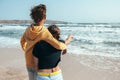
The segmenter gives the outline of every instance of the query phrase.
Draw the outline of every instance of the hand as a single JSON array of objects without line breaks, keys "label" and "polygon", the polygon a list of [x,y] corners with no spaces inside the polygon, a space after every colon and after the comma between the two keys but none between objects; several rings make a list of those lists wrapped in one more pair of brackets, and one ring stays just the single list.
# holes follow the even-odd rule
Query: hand
[{"label": "hand", "polygon": [[64,51],[63,49],[62,55],[66,54],[67,53],[67,49],[65,49]]},{"label": "hand", "polygon": [[73,39],[73,35],[71,34],[69,34],[68,37],[68,39]]}]

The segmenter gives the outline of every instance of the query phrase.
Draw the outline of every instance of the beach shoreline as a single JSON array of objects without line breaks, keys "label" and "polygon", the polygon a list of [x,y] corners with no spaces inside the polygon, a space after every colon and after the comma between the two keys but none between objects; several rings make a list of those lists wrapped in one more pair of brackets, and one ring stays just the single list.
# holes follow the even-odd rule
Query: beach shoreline
[{"label": "beach shoreline", "polygon": [[[96,56],[80,55],[67,54],[62,56],[62,61],[60,62],[60,66],[62,70],[64,80],[120,80],[120,75],[119,77],[120,71],[120,66],[119,68],[120,58],[109,58],[100,56]],[[19,48],[0,48],[0,64],[1,62],[0,69],[0,80],[28,80],[28,77],[26,68],[25,63],[24,52]],[[111,64],[106,64],[109,63]]]}]

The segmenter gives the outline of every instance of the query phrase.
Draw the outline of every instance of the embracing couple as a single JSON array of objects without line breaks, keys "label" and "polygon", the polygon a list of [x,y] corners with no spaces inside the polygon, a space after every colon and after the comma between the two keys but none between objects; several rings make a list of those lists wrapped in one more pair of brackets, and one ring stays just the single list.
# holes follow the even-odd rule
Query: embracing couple
[{"label": "embracing couple", "polygon": [[65,40],[61,40],[60,37],[60,30],[56,25],[52,25],[47,28],[44,27],[44,23],[46,20],[46,7],[43,3],[32,8],[31,11],[30,15],[31,17],[34,22],[35,23],[30,25],[25,31],[21,39],[21,43],[22,49],[23,49],[25,53],[26,65],[28,73],[29,79],[30,80],[63,80],[63,79],[60,67],[58,65],[61,59],[61,53],[62,55],[65,54],[67,52],[66,47],[71,41],[73,37],[73,35],[68,35],[67,39]]}]

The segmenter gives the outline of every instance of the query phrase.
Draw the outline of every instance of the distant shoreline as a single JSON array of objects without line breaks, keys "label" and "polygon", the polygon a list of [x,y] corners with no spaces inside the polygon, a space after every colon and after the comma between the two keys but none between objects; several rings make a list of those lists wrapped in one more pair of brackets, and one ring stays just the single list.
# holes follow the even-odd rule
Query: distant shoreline
[{"label": "distant shoreline", "polygon": [[[55,20],[46,20],[46,22],[44,23],[49,24],[92,24],[90,25],[99,24],[106,24],[104,25],[113,24],[120,24],[120,22],[76,22],[78,23],[72,22],[61,21]],[[30,24],[34,22],[31,20],[0,20],[0,24]]]},{"label": "distant shoreline", "polygon": [[[29,24],[33,23],[32,20],[0,20],[0,25],[1,23],[4,24]],[[46,20],[46,22],[44,23],[49,24],[67,24],[68,22],[61,21],[51,20]]]}]

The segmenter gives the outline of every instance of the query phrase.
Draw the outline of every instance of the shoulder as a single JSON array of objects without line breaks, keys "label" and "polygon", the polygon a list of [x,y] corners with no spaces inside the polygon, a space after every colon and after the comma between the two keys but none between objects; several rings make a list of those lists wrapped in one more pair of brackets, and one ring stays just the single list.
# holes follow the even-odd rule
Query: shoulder
[{"label": "shoulder", "polygon": [[25,33],[26,32],[30,31],[31,26],[29,26],[25,29]]},{"label": "shoulder", "polygon": [[48,30],[44,25],[41,30],[42,32],[48,34],[50,32]]},{"label": "shoulder", "polygon": [[44,30],[49,30],[44,26],[41,28]]}]

